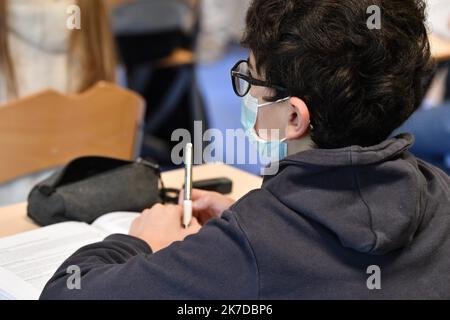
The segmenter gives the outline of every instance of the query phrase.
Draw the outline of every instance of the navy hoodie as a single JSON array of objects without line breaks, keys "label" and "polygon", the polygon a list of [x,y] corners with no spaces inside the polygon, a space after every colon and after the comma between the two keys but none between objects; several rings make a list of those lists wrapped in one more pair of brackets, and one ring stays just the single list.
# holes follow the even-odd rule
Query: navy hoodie
[{"label": "navy hoodie", "polygon": [[[42,294],[41,299],[450,299],[450,178],[440,170],[416,158],[406,150],[414,143],[411,135],[405,134],[369,148],[354,147],[332,150],[316,149],[296,154],[281,161],[279,174],[265,178],[262,188],[249,193],[223,214],[222,218],[210,221],[199,233],[154,254],[146,243],[134,237],[123,235],[113,235],[101,242],[81,248],[63,264],[46,286]],[[68,276],[66,270],[69,265],[78,265],[82,270],[81,290],[69,290],[66,283]]]}]

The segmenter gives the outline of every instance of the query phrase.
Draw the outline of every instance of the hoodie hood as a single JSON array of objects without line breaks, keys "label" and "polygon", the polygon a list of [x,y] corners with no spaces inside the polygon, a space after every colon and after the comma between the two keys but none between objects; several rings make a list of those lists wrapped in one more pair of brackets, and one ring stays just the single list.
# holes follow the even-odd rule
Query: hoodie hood
[{"label": "hoodie hood", "polygon": [[375,146],[364,148],[356,146],[340,149],[330,150],[318,149],[310,150],[293,155],[281,161],[279,174],[272,177],[266,177],[263,186],[290,209],[324,226],[336,235],[343,246],[365,254],[381,255],[408,246],[412,241],[423,219],[426,181],[418,167],[417,160],[407,151],[412,145],[415,139],[409,134],[403,134]]}]

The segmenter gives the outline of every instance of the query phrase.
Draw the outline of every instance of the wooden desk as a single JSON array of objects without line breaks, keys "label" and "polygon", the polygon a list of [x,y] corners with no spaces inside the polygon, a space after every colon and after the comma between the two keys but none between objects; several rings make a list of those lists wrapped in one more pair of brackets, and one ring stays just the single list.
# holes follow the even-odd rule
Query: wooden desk
[{"label": "wooden desk", "polygon": [[[210,165],[196,166],[193,170],[193,175],[195,180],[200,180],[218,177],[227,177],[233,181],[233,189],[230,196],[234,199],[238,199],[250,191],[259,188],[262,182],[262,178],[223,164],[208,164]],[[0,238],[35,229],[39,227],[33,221],[26,216],[26,203],[0,208]],[[162,176],[166,187],[175,188],[181,188],[184,183],[184,169],[165,172]]]},{"label": "wooden desk", "polygon": [[446,39],[444,39],[438,36],[431,34],[429,37],[430,42],[431,46],[432,55],[437,61],[441,61],[450,60],[450,41]]}]

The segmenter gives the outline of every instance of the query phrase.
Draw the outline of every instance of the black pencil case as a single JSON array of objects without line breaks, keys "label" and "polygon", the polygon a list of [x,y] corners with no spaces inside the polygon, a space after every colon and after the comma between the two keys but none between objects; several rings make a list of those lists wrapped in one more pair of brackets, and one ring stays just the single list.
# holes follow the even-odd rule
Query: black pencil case
[{"label": "black pencil case", "polygon": [[28,216],[40,225],[44,226],[67,221],[78,221],[91,223],[104,214],[117,211],[125,211],[140,212],[162,201],[160,184],[161,178],[160,169],[157,164],[140,159],[134,162],[102,157],[83,157],[74,160],[47,179],[35,186],[29,194],[28,203]]}]

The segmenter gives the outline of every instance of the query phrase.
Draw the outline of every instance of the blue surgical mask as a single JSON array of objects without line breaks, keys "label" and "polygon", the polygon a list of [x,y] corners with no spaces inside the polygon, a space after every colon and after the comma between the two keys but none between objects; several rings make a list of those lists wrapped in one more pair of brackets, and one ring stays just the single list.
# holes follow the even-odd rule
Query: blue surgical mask
[{"label": "blue surgical mask", "polygon": [[273,162],[279,161],[287,156],[288,151],[287,139],[267,141],[259,137],[255,129],[259,108],[287,101],[289,97],[274,102],[270,102],[262,104],[259,104],[257,99],[251,96],[250,92],[245,96],[243,97],[241,111],[241,122],[249,138],[251,144],[255,146],[262,157]]}]

